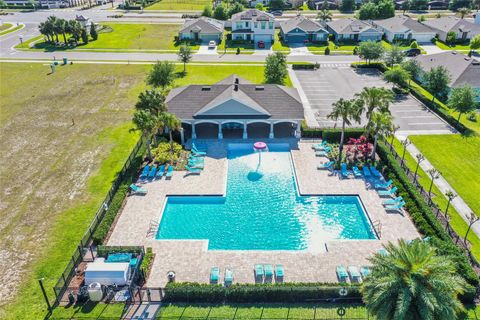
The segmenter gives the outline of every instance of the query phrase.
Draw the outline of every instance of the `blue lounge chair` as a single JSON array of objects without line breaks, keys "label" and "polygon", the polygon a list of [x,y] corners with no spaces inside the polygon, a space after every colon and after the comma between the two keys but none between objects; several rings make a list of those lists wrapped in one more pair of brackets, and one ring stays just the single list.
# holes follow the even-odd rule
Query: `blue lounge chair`
[{"label": "blue lounge chair", "polygon": [[152,167],[148,175],[148,177],[150,180],[154,179],[157,171],[157,167],[156,166],[152,166]]},{"label": "blue lounge chair", "polygon": [[254,266],[255,280],[258,282],[263,282],[264,272],[264,270],[263,265],[259,264],[257,264]]},{"label": "blue lounge chair", "polygon": [[189,160],[188,165],[189,167],[193,169],[204,169],[204,163],[190,162]]},{"label": "blue lounge chair", "polygon": [[362,278],[364,278],[365,279],[371,272],[370,268],[367,266],[363,266],[360,268],[360,272],[362,276]]},{"label": "blue lounge chair", "polygon": [[385,205],[395,205],[401,201],[403,200],[402,196],[400,196],[394,199],[388,199],[383,201],[382,204]]},{"label": "blue lounge chair", "polygon": [[361,172],[358,168],[359,167],[354,166],[352,169],[353,171],[354,177],[359,178],[357,177],[362,177],[362,173]]},{"label": "blue lounge chair", "polygon": [[329,152],[331,151],[331,147],[327,146],[326,142],[325,144],[316,145],[312,148],[316,151],[325,151]]},{"label": "blue lounge chair", "polygon": [[173,175],[174,170],[173,166],[170,165],[167,170],[166,175],[166,177],[172,177]]},{"label": "blue lounge chair", "polygon": [[363,173],[365,177],[371,177],[372,175],[372,174],[367,166],[364,166],[363,169]]},{"label": "blue lounge chair", "polygon": [[210,283],[215,284],[217,284],[219,280],[219,268],[217,267],[213,267],[211,268],[210,277]]},{"label": "blue lounge chair", "polygon": [[347,167],[346,163],[341,163],[341,173],[344,178],[348,178],[351,174],[351,173],[348,169],[347,171]]},{"label": "blue lounge chair", "polygon": [[406,203],[403,201],[401,201],[401,202],[395,205],[389,205],[385,206],[385,209],[388,211],[401,211],[403,207]]},{"label": "blue lounge chair", "polygon": [[312,149],[317,150],[315,151],[320,150],[325,150],[323,149],[327,146],[327,142],[328,141],[324,140],[320,143],[314,144],[312,145]]},{"label": "blue lounge chair", "polygon": [[139,187],[134,184],[131,184],[129,187],[131,190],[133,194],[143,194],[141,195],[147,194],[147,190],[143,188]]},{"label": "blue lounge chair", "polygon": [[348,274],[344,266],[341,265],[336,267],[336,271],[338,279],[341,282],[347,282],[348,278]]},{"label": "blue lounge chair", "polygon": [[322,163],[317,166],[318,171],[319,170],[324,169],[330,169],[328,170],[332,169],[335,162],[334,161],[330,161],[326,163]]},{"label": "blue lounge chair", "polygon": [[150,166],[148,165],[146,165],[143,169],[143,170],[140,176],[140,179],[146,179],[148,176],[148,174],[150,170]]},{"label": "blue lounge chair", "polygon": [[264,266],[264,270],[265,278],[272,278],[273,276],[273,269],[272,265],[268,264],[265,264]]},{"label": "blue lounge chair", "polygon": [[284,270],[283,265],[275,265],[275,273],[276,281],[279,282],[283,281],[284,274]]},{"label": "blue lounge chair", "polygon": [[202,157],[189,157],[188,160],[189,162],[204,163],[204,158]]},{"label": "blue lounge chair", "polygon": [[388,196],[395,195],[395,192],[399,189],[395,186],[389,190],[381,190],[377,191],[378,195],[381,196]]},{"label": "blue lounge chair", "polygon": [[388,253],[386,249],[384,248],[378,250],[378,254],[379,254],[383,256],[388,256]]},{"label": "blue lounge chair", "polygon": [[156,177],[160,179],[164,174],[165,172],[165,165],[161,165],[158,169],[157,172]]},{"label": "blue lounge chair", "polygon": [[378,178],[381,178],[382,176],[382,175],[374,166],[370,166],[370,170],[373,175],[374,176]]},{"label": "blue lounge chair", "polygon": [[232,284],[234,279],[234,274],[233,270],[227,268],[226,270],[225,268],[225,274],[224,278],[225,286],[228,286]]},{"label": "blue lounge chair", "polygon": [[197,168],[193,168],[187,165],[185,167],[188,172],[194,174],[200,174],[202,170],[202,169]]},{"label": "blue lounge chair", "polygon": [[384,183],[379,183],[374,185],[374,188],[377,189],[387,189],[394,183],[392,182],[394,181],[390,180]]},{"label": "blue lounge chair", "polygon": [[198,148],[194,142],[192,142],[192,150],[194,150],[196,152],[206,152],[206,150],[204,149]]},{"label": "blue lounge chair", "polygon": [[361,275],[357,267],[353,266],[349,266],[348,269],[348,271],[350,275],[351,281],[354,282],[361,283],[362,281]]}]

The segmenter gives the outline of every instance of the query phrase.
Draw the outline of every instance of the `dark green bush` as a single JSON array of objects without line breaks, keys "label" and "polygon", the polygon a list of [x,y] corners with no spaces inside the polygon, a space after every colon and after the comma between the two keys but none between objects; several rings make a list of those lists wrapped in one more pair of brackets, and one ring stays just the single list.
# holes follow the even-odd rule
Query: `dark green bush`
[{"label": "dark green bush", "polygon": [[168,283],[165,294],[165,301],[172,302],[201,302],[216,303],[226,301],[233,303],[264,302],[303,302],[311,300],[328,299],[332,299],[339,298],[339,289],[345,286],[348,290],[347,298],[357,299],[361,299],[361,296],[358,285],[350,284],[341,285],[337,284],[309,283],[286,283],[264,284],[237,284],[227,287],[216,285],[193,283]]},{"label": "dark green bush", "polygon": [[387,70],[387,68],[383,62],[373,62],[369,63],[363,62],[354,62],[350,65],[354,68],[376,68],[383,72]]},{"label": "dark green bush", "polygon": [[316,64],[308,63],[296,63],[292,64],[292,69],[297,70],[312,70],[316,69]]},{"label": "dark green bush", "polygon": [[97,252],[98,256],[102,257],[106,257],[108,254],[117,253],[124,253],[141,254],[143,250],[143,247],[135,246],[108,246],[98,245],[97,248]]},{"label": "dark green bush", "polygon": [[321,138],[322,136],[322,129],[320,128],[312,128],[308,127],[304,120],[303,122],[302,120],[301,127],[301,133],[302,137],[315,138]]},{"label": "dark green bush", "polygon": [[[341,130],[337,129],[324,129],[322,132],[322,139],[327,141],[330,143],[338,143],[340,142],[341,134]],[[362,129],[346,129],[345,131],[344,138],[344,142],[347,142],[349,138],[358,138],[364,134],[364,130]]]}]

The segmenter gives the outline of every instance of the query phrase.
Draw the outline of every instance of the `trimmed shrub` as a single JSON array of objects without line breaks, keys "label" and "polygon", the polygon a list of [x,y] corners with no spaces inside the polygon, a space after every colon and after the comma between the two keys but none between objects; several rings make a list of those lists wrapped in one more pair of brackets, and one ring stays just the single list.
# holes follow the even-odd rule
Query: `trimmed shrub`
[{"label": "trimmed shrub", "polygon": [[320,128],[312,128],[308,127],[305,121],[302,121],[301,126],[301,135],[302,137],[315,138],[321,138],[322,136],[322,129]]},{"label": "trimmed shrub", "polygon": [[296,63],[292,64],[292,69],[297,70],[312,70],[316,69],[316,64],[308,63]]},{"label": "trimmed shrub", "polygon": [[98,256],[102,257],[106,257],[108,254],[117,253],[130,253],[135,254],[137,255],[142,253],[142,247],[138,247],[130,246],[131,247],[125,246],[108,246],[101,245],[97,246],[97,252]]},{"label": "trimmed shrub", "polygon": [[[322,139],[327,141],[330,143],[338,143],[340,142],[341,134],[341,130],[337,129],[324,129],[322,132]],[[365,131],[362,129],[346,129],[345,132],[344,137],[344,141],[347,142],[349,138],[358,138],[363,135]]]}]

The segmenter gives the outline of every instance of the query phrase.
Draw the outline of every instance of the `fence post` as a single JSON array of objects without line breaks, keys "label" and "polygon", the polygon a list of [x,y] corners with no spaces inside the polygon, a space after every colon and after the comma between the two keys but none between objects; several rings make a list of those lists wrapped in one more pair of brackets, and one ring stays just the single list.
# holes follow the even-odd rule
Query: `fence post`
[{"label": "fence post", "polygon": [[38,279],[38,281],[39,284],[43,295],[46,303],[47,305],[48,311],[51,312],[51,305],[50,303],[44,287],[43,282],[43,278]]}]

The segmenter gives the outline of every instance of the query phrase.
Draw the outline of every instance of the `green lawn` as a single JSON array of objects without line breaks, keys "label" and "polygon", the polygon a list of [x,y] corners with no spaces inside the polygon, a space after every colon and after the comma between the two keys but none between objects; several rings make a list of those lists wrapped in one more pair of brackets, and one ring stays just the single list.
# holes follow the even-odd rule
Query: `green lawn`
[{"label": "green lawn", "polygon": [[[461,236],[465,236],[468,226],[467,224],[453,206],[450,206],[449,210],[449,214],[451,218],[451,224],[453,229]],[[444,211],[447,205],[448,201],[446,197],[434,184],[432,188],[433,201],[438,207]],[[468,238],[468,239],[472,245],[472,252],[478,261],[480,258],[480,240],[474,232],[470,232]],[[427,190],[429,189],[431,182],[430,176],[420,168],[418,170],[418,180],[423,187]],[[417,160],[407,152],[405,154],[405,162],[408,168],[414,172],[416,168]],[[394,147],[398,154],[402,154],[404,149],[400,142],[396,139],[394,139]],[[427,155],[427,159],[431,160]],[[410,135],[409,139],[413,137]],[[431,135],[426,137],[432,137]]]},{"label": "green lawn", "polygon": [[[391,49],[392,45],[392,44],[384,40],[382,40],[382,44],[386,50],[387,50]],[[411,49],[411,46],[407,45],[408,46],[403,46],[399,45],[398,47],[402,50],[406,50]],[[422,54],[424,54],[426,53],[422,47],[420,46],[418,46],[418,49],[420,49]]]},{"label": "green lawn", "polygon": [[[107,24],[102,24],[106,27],[104,32],[99,32],[98,40],[92,40],[87,44],[78,46],[74,49],[81,50],[110,50],[114,51],[131,50],[156,50],[177,51],[180,43],[175,43],[174,38],[178,33],[181,26],[177,24],[131,24],[109,23]],[[64,48],[55,47],[41,40],[35,43],[33,49],[37,49],[46,51],[65,50]],[[23,45],[18,45],[17,48],[28,49],[30,43],[42,38],[42,36],[25,41]],[[194,50],[198,50],[198,44],[194,44],[190,47]]]},{"label": "green lawn", "polygon": [[289,48],[288,44],[287,44],[280,40],[279,36],[280,30],[277,29],[275,32],[275,36],[274,41],[272,48],[275,51],[281,51],[286,53],[290,52],[290,48]]},{"label": "green lawn", "polygon": [[[328,46],[330,50],[330,54],[347,54],[345,55],[353,54],[353,51],[356,46],[355,44],[349,44],[335,43],[332,41],[328,41]],[[325,50],[327,46],[327,43],[323,42],[321,43],[311,43],[307,44],[308,50],[315,54],[324,54]]]},{"label": "green lawn", "polygon": [[224,52],[225,50],[225,44],[227,47],[227,53],[236,53],[237,48],[241,49],[240,53],[243,54],[249,54],[253,53],[254,49],[254,44],[249,42],[243,41],[226,40],[228,34],[231,34],[231,31],[229,31],[225,30],[223,38],[223,41],[219,44],[217,48],[217,52],[220,54]]},{"label": "green lawn", "polygon": [[213,3],[209,0],[163,0],[145,8],[145,10],[169,10],[174,11],[179,10],[177,11],[191,10],[202,11],[206,5],[210,5]]},{"label": "green lawn", "polygon": [[10,23],[4,23],[0,25],[0,34],[5,30],[10,28],[11,26],[12,28],[12,24]]},{"label": "green lawn", "polygon": [[449,50],[466,51],[470,51],[470,46],[469,42],[467,43],[461,44],[457,44],[449,45],[443,42],[444,41],[437,40],[435,43],[437,46],[443,50]]},{"label": "green lawn", "polygon": [[12,26],[12,24],[6,23],[5,23],[1,26],[0,27],[0,36],[11,33],[12,32],[19,30],[25,27],[24,26],[23,24],[18,25],[15,27],[9,30],[6,30]]},{"label": "green lawn", "polygon": [[[46,312],[46,307],[36,280],[44,276],[48,295],[52,298],[53,294],[52,288],[67,263],[114,179],[137,140],[138,133],[130,133],[132,108],[140,91],[144,89],[146,72],[152,67],[148,65],[125,65],[77,64],[57,67],[56,74],[48,75],[50,68],[42,64],[12,63],[1,63],[0,68],[0,121],[2,133],[0,160],[2,164],[0,171],[1,181],[8,181],[8,186],[2,189],[2,215],[5,219],[0,236],[3,257],[9,261],[9,265],[0,265],[0,283],[15,282],[13,289],[3,286],[3,290],[10,290],[11,304],[0,306],[0,319],[42,319]],[[263,83],[263,66],[242,66],[217,64],[213,69],[211,65],[189,65],[185,76],[176,80],[175,84],[179,86],[189,84],[212,84],[234,73],[254,83]],[[16,266],[9,275],[4,271],[12,265]],[[179,75],[184,66],[178,65],[177,70]]]}]

